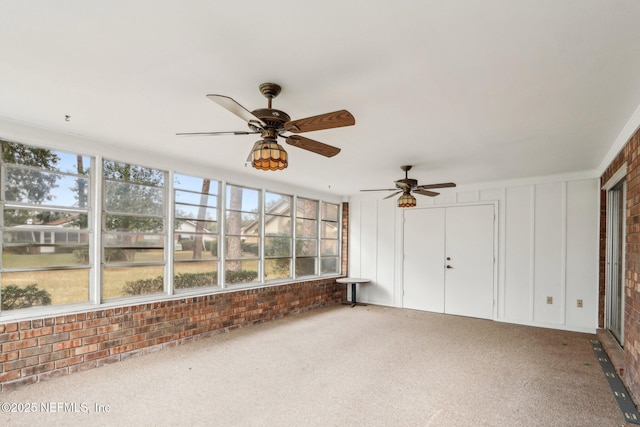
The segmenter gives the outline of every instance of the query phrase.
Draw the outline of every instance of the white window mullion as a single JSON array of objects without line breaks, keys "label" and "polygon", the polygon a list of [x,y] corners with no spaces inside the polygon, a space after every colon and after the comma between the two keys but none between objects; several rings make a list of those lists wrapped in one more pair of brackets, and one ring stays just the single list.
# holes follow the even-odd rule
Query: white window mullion
[{"label": "white window mullion", "polygon": [[165,252],[164,256],[165,264],[165,273],[164,288],[166,293],[170,295],[174,294],[174,254],[174,229],[175,205],[174,201],[175,197],[174,186],[174,174],[172,170],[165,174],[165,199],[166,203],[165,214],[166,219],[164,224],[165,232]]},{"label": "white window mullion", "polygon": [[101,156],[96,156],[91,167],[90,182],[90,186],[93,190],[90,205],[90,215],[89,220],[91,224],[90,234],[92,235],[92,241],[93,245],[90,248],[90,287],[89,298],[92,303],[97,304],[101,303],[103,291],[103,264],[102,253],[103,231],[102,223],[103,201],[103,160]]},{"label": "white window mullion", "polygon": [[226,286],[225,277],[226,277],[225,273],[226,269],[225,265],[226,257],[226,190],[227,184],[225,180],[221,184],[218,197],[219,232],[218,235],[218,283],[220,287],[224,289]]}]

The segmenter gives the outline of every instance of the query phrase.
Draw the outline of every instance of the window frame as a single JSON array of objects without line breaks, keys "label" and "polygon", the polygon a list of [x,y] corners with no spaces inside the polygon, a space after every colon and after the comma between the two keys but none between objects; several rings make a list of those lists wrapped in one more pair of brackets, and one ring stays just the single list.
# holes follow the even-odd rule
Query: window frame
[{"label": "window frame", "polygon": [[[92,309],[122,304],[123,300],[128,302],[161,301],[176,295],[205,295],[222,291],[226,288],[241,289],[253,288],[282,283],[341,275],[342,239],[342,211],[340,202],[329,201],[304,195],[292,194],[277,188],[251,186],[219,180],[195,173],[183,174],[172,169],[146,165],[135,161],[127,162],[98,154],[85,154],[72,149],[49,148],[26,143],[0,140],[7,143],[83,157],[85,163],[83,172],[77,175],[60,169],[45,169],[1,160],[0,232],[2,240],[11,227],[4,225],[4,209],[29,209],[87,215],[86,228],[73,231],[87,237],[87,261],[77,266],[54,266],[50,270],[86,270],[88,275],[88,299],[77,302],[38,306],[28,309],[0,310],[0,320],[16,318],[37,314],[62,313],[78,309],[79,305]],[[216,206],[207,205],[207,209],[216,209],[218,257],[196,262],[216,262],[218,267],[218,286],[207,286],[179,289],[175,289],[174,267],[178,263],[174,249],[174,240],[176,216],[176,191],[196,192],[192,189],[179,187],[174,181],[174,175],[209,179],[216,190],[210,190],[208,194],[216,196]],[[7,202],[5,196],[6,168],[17,167],[65,176],[85,178],[86,208],[80,208],[50,204],[35,205],[19,202]],[[255,211],[241,207],[239,212],[255,215],[258,233],[254,236],[258,244],[256,257],[235,259],[227,258],[226,239],[231,235],[227,229],[227,189],[231,186],[254,191],[258,205]],[[162,290],[153,293],[104,297],[110,268],[133,268],[155,266],[162,275]],[[157,189],[162,200],[154,214],[130,212],[122,212],[108,205],[107,194],[110,181]],[[105,259],[106,251],[110,246],[108,237],[119,233],[147,237],[151,234],[158,236],[155,247],[163,253],[152,261],[134,262],[109,262]],[[338,214],[336,242],[337,246],[337,271],[324,273],[322,269],[322,242],[323,215],[321,210],[324,204],[336,205]],[[290,243],[290,257],[266,255],[265,244],[270,237],[264,222],[272,217],[288,219],[290,226],[289,233],[286,237]],[[110,162],[116,165],[127,165],[151,170],[161,174],[161,185],[116,179],[105,174],[105,166]],[[159,221],[158,228],[152,231],[109,230],[106,223],[108,215],[120,215],[142,218],[151,218]],[[257,278],[253,281],[237,283],[225,283],[225,267],[229,262],[255,260],[257,264]],[[264,276],[267,265],[271,259],[289,259],[289,275],[285,277],[269,278]],[[268,211],[266,202],[270,194],[289,198],[290,207],[288,216]],[[305,200],[315,203],[314,218],[299,217],[297,211],[299,201]],[[313,236],[304,236],[296,230],[298,219],[315,221]],[[314,266],[313,274],[298,274],[295,263],[304,258],[313,260]],[[315,251],[314,255],[300,256],[296,248],[297,241],[310,241]],[[78,238],[69,238],[63,242],[57,241],[53,245],[77,245]],[[0,286],[3,273],[14,271],[0,264]],[[41,267],[26,267],[24,272],[39,271]],[[67,161],[62,165],[70,169]]]}]

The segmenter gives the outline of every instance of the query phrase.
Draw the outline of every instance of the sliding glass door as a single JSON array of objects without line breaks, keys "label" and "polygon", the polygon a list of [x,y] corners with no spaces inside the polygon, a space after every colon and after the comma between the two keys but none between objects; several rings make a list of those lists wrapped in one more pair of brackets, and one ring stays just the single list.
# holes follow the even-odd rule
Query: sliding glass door
[{"label": "sliding glass door", "polygon": [[625,268],[624,257],[626,206],[626,200],[625,196],[626,184],[622,180],[608,191],[607,208],[607,271],[605,321],[607,327],[623,346],[624,344],[624,276]]}]

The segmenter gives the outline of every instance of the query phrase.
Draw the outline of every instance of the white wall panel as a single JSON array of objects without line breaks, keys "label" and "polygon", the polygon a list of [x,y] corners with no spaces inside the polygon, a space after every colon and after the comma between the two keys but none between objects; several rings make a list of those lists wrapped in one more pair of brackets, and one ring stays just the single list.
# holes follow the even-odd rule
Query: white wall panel
[{"label": "white wall panel", "polygon": [[378,227],[378,216],[377,201],[372,201],[362,202],[360,215],[362,226],[360,241],[361,245],[360,250],[361,252],[360,277],[368,278],[373,280],[377,277],[378,255],[378,237],[377,233]]},{"label": "white wall panel", "polygon": [[[559,183],[535,185],[534,250],[534,321],[543,324],[561,324],[562,311],[561,305],[564,298],[564,268],[563,264],[565,257],[563,251],[564,215],[563,184]],[[552,304],[547,303],[547,297],[552,297]]]},{"label": "white wall panel", "polygon": [[458,192],[456,195],[456,202],[459,203],[467,203],[478,202],[480,197],[480,192],[478,191],[468,191],[464,192]]},{"label": "white wall panel", "polygon": [[361,201],[354,201],[349,203],[349,243],[348,275],[351,277],[360,277],[362,255],[361,254],[361,249],[362,245],[361,238],[362,231],[361,208]]},{"label": "white wall panel", "polygon": [[[417,207],[467,205],[485,201],[498,201],[498,214],[497,320],[594,333],[597,319],[598,287],[597,283],[598,249],[599,194],[597,178],[565,181],[543,177],[539,179],[502,185],[498,183],[489,184],[484,189],[480,184],[471,189],[448,189],[436,198],[419,197]],[[364,195],[350,197],[350,275],[375,279],[375,284],[369,289],[363,287],[358,296],[358,300],[383,305],[402,306],[403,254],[403,240],[402,211],[395,206],[395,200],[385,201]],[[583,309],[576,308],[576,299],[583,299]],[[546,296],[553,297],[553,304],[546,304]]]},{"label": "white wall panel", "polygon": [[[599,195],[598,180],[586,180],[567,183],[567,231],[566,272],[566,325],[591,325],[593,329],[597,327],[598,301],[599,222]],[[578,299],[582,300],[583,307],[579,308],[577,303]]]},{"label": "white wall panel", "polygon": [[506,190],[505,211],[505,239],[504,248],[505,278],[504,289],[505,307],[504,316],[506,320],[533,321],[532,303],[533,279],[533,211],[533,186],[507,188]]},{"label": "white wall panel", "polygon": [[371,279],[371,283],[366,285],[362,285],[357,298],[365,300],[374,304],[387,304],[394,299],[394,290],[395,256],[396,249],[393,243],[395,239],[395,215],[398,210],[395,199],[388,199],[377,201],[377,238],[375,243],[377,252],[376,276],[369,276],[365,272],[365,277]]}]

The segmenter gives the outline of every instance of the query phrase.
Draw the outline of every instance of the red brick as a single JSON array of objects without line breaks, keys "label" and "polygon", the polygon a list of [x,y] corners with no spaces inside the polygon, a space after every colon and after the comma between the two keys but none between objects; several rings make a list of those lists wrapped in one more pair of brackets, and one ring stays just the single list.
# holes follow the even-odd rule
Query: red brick
[{"label": "red brick", "polygon": [[68,349],[81,346],[82,344],[82,340],[80,339],[73,339],[75,340],[61,341],[63,342],[54,343],[53,346],[53,350],[56,351]]},{"label": "red brick", "polygon": [[55,365],[56,369],[57,369],[77,364],[83,362],[83,357],[81,356],[75,356],[73,357],[59,360],[55,362]]}]

